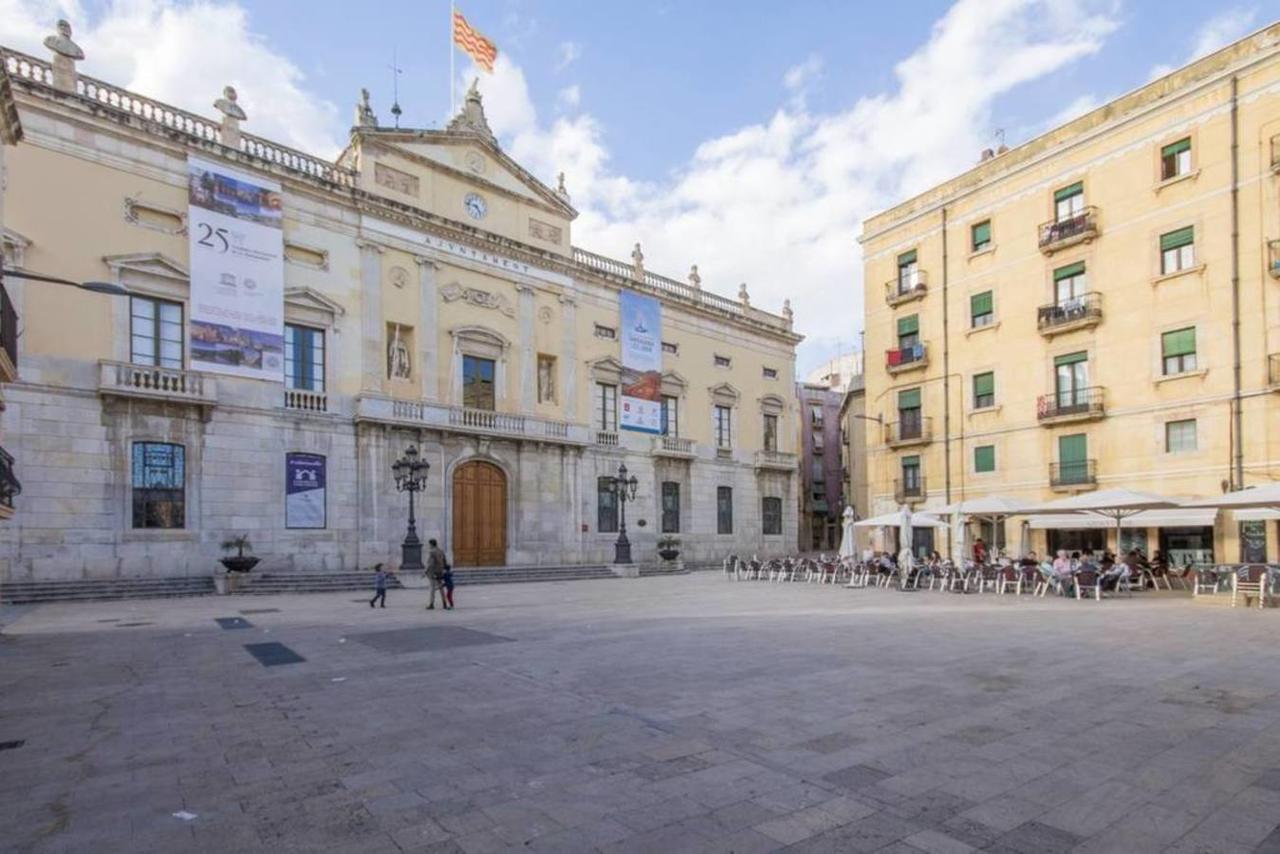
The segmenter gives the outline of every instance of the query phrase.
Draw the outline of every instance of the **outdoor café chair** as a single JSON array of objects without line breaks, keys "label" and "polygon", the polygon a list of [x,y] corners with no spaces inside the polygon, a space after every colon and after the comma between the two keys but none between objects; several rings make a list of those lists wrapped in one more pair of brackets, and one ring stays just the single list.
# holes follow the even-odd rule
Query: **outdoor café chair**
[{"label": "outdoor caf\u00e9 chair", "polygon": [[1102,600],[1102,576],[1095,570],[1080,570],[1074,575],[1075,599],[1080,600],[1092,596],[1097,602]]},{"label": "outdoor caf\u00e9 chair", "polygon": [[1062,592],[1061,581],[1048,567],[1042,565],[1037,567],[1038,579],[1033,590],[1033,595],[1042,598],[1051,590],[1058,595]]},{"label": "outdoor caf\u00e9 chair", "polygon": [[[1220,572],[1218,567],[1200,567],[1192,570],[1193,596],[1208,595],[1216,595],[1219,591]],[[1222,568],[1224,573],[1229,570]]]},{"label": "outdoor caf\u00e9 chair", "polygon": [[1231,578],[1231,607],[1236,607],[1237,596],[1243,598],[1247,608],[1250,595],[1256,596],[1259,609],[1265,607],[1265,600],[1268,592],[1269,578],[1268,568],[1264,565],[1256,564],[1237,567]]},{"label": "outdoor caf\u00e9 chair", "polygon": [[1023,582],[1022,574],[1019,568],[1012,566],[1001,567],[997,571],[997,587],[996,592],[1003,595],[1011,586],[1016,595],[1021,595]]}]

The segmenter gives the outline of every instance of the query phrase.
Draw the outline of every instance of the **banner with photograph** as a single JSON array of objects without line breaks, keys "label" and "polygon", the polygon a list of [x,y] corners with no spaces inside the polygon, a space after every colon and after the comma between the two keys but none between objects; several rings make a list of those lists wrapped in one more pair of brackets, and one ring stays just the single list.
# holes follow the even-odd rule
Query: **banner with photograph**
[{"label": "banner with photograph", "polygon": [[326,527],[326,458],[322,455],[306,453],[288,453],[286,457],[286,498],[285,507],[287,528],[317,528],[322,529]]},{"label": "banner with photograph", "polygon": [[192,158],[188,163],[189,193],[188,223],[190,254],[190,355],[192,369],[276,382],[283,382],[283,247],[281,187],[278,183]]},{"label": "banner with photograph", "polygon": [[661,433],[661,373],[662,369],[661,330],[661,306],[658,299],[625,290],[620,293],[621,360],[623,369],[621,401],[620,428],[657,434]]}]

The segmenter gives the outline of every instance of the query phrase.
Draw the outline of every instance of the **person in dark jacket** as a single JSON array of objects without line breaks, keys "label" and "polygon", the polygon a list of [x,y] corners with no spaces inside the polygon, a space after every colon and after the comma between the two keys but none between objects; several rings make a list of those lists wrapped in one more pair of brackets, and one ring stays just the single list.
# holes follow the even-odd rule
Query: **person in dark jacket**
[{"label": "person in dark jacket", "polygon": [[431,539],[427,542],[429,547],[426,569],[427,578],[430,584],[430,600],[427,609],[434,609],[437,590],[441,593],[442,606],[448,607],[445,599],[443,587],[444,576],[448,567],[448,563],[444,554],[439,548],[436,539]]},{"label": "person in dark jacket", "polygon": [[374,568],[375,572],[374,580],[375,586],[375,592],[373,597],[369,603],[371,608],[375,607],[375,603],[380,602],[382,608],[385,608],[387,581],[387,574],[384,570],[382,563],[377,563]]},{"label": "person in dark jacket", "polygon": [[442,579],[443,588],[442,595],[443,604],[446,609],[453,609],[454,605],[453,593],[455,584],[453,569],[446,559],[445,566],[445,570]]}]

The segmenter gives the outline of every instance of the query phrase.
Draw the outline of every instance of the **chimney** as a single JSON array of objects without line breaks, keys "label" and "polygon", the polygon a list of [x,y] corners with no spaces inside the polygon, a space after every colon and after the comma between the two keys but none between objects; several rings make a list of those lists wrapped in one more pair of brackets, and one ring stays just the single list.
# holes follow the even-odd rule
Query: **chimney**
[{"label": "chimney", "polygon": [[45,38],[43,43],[53,54],[51,61],[54,88],[63,92],[74,93],[76,89],[76,62],[85,58],[83,51],[72,39],[72,27],[66,19],[60,19],[56,26],[56,33]]}]

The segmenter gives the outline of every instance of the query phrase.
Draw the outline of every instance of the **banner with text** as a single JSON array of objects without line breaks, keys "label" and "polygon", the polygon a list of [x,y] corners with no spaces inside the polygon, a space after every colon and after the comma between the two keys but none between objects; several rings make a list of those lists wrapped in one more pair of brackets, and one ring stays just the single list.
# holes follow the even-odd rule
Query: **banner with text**
[{"label": "banner with text", "polygon": [[625,290],[620,293],[621,359],[623,370],[620,428],[657,434],[662,433],[661,412],[661,375],[662,367],[661,306],[658,299]]},{"label": "banner with text", "polygon": [[191,158],[188,163],[189,195],[188,223],[190,254],[190,356],[193,369],[277,382],[283,381],[283,246],[281,189],[278,183]]},{"label": "banner with text", "polygon": [[288,453],[286,457],[286,528],[326,528],[326,458],[322,455],[306,453]]}]

